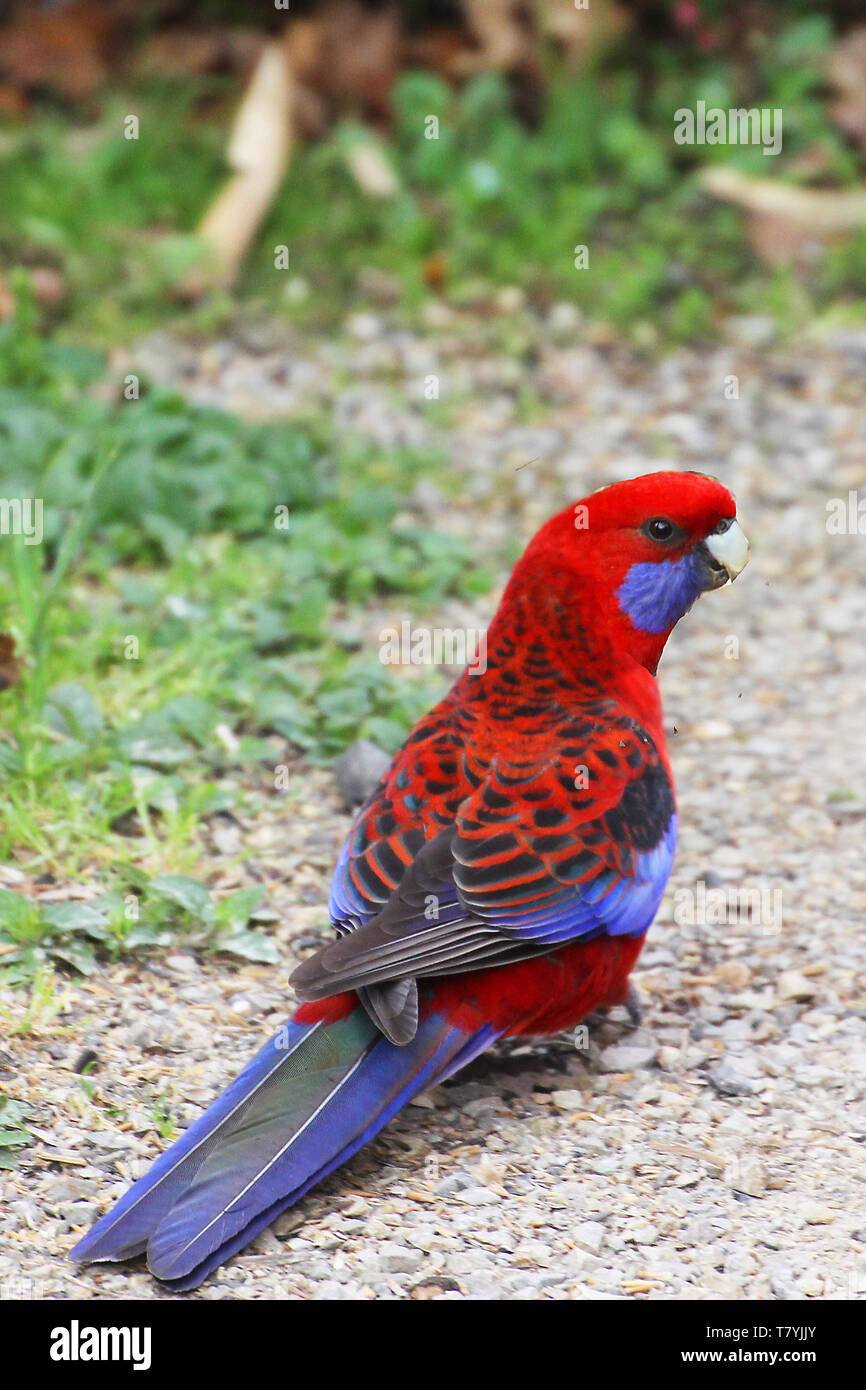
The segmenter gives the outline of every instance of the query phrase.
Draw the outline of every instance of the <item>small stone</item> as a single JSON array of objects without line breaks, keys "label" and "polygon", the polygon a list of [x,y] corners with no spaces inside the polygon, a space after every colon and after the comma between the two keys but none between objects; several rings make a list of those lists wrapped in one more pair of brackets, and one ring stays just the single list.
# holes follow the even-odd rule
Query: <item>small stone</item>
[{"label": "small stone", "polygon": [[599,1070],[606,1073],[631,1072],[650,1065],[656,1059],[656,1047],[636,1046],[625,1043],[612,1045],[604,1050],[598,1061]]},{"label": "small stone", "polygon": [[240,826],[230,821],[217,820],[212,827],[211,836],[214,847],[219,854],[232,856],[238,854],[244,845]]},{"label": "small stone", "polygon": [[564,300],[553,305],[548,315],[547,323],[552,336],[561,340],[567,339],[577,331],[582,321],[582,315],[578,307]]},{"label": "small stone", "polygon": [[579,1111],[586,1109],[586,1100],[582,1092],[575,1090],[558,1090],[551,1093],[550,1099],[555,1108],[565,1111]]},{"label": "small stone", "polygon": [[804,1205],[800,1212],[805,1223],[811,1225],[817,1225],[832,1224],[836,1218],[836,1213],[831,1209],[816,1203],[811,1202]]},{"label": "small stone", "polygon": [[60,1216],[69,1226],[86,1228],[92,1224],[100,1214],[99,1202],[79,1200],[60,1204],[57,1209]]},{"label": "small stone", "polygon": [[723,1062],[707,1069],[706,1075],[714,1090],[721,1096],[745,1096],[754,1094],[756,1087],[751,1080]]},{"label": "small stone", "polygon": [[715,719],[703,721],[695,725],[692,731],[695,738],[706,741],[722,740],[731,738],[734,732],[734,728],[729,722]]},{"label": "small stone", "polygon": [[571,1238],[575,1245],[591,1254],[595,1255],[599,1253],[605,1237],[605,1227],[599,1222],[590,1221],[581,1223],[571,1231]]},{"label": "small stone", "polygon": [[737,989],[743,989],[750,983],[751,975],[749,968],[744,962],[737,960],[731,960],[722,963],[718,966],[715,973],[718,980]]},{"label": "small stone", "polygon": [[144,1049],[154,1046],[156,1039],[153,1031],[144,1020],[132,1025],[126,1030],[125,1039],[128,1046]]},{"label": "small stone", "polygon": [[813,1268],[806,1271],[797,1281],[797,1288],[808,1297],[820,1297],[825,1291],[825,1281],[823,1276],[817,1269]]},{"label": "small stone", "polygon": [[416,1274],[423,1266],[427,1257],[423,1252],[419,1252],[390,1241],[382,1241],[369,1254],[369,1264],[374,1265],[384,1273]]},{"label": "small stone", "polygon": [[542,1269],[549,1268],[551,1261],[551,1252],[549,1247],[537,1241],[526,1241],[517,1246],[512,1256],[511,1263],[519,1268],[536,1269]]},{"label": "small stone", "polygon": [[390,765],[391,759],[383,750],[369,740],[361,739],[351,744],[334,763],[334,773],[338,788],[349,806],[361,804],[373,789]]},{"label": "small stone", "polygon": [[460,1200],[469,1205],[477,1206],[493,1204],[500,1200],[499,1196],[488,1187],[470,1187],[460,1192]]},{"label": "small stone", "polygon": [[518,311],[523,305],[525,301],[525,295],[522,289],[516,286],[504,286],[495,293],[494,304],[499,311],[509,313]]},{"label": "small stone", "polygon": [[755,1198],[763,1197],[767,1187],[767,1173],[762,1163],[756,1157],[748,1157],[744,1159],[735,1158],[726,1167],[724,1173],[724,1181],[733,1190]]},{"label": "small stone", "polygon": [[378,338],[382,333],[382,322],[377,316],[366,313],[358,313],[351,316],[346,323],[346,330],[349,335],[359,341],[368,342]]},{"label": "small stone", "polygon": [[794,970],[782,972],[777,983],[777,994],[781,1000],[808,1000],[813,998],[816,993],[815,985],[799,972]]},{"label": "small stone", "polygon": [[254,1001],[246,994],[240,993],[231,997],[229,1001],[229,1007],[232,1012],[242,1017],[248,1017],[257,1012],[257,1007]]},{"label": "small stone", "polygon": [[772,316],[761,314],[732,316],[728,321],[727,327],[733,341],[747,348],[762,349],[769,347],[775,340],[777,333],[776,323]]},{"label": "small stone", "polygon": [[175,953],[167,957],[165,963],[167,967],[178,972],[191,975],[200,972],[200,967],[198,961],[191,955],[180,953]]},{"label": "small stone", "polygon": [[433,1186],[435,1195],[445,1197],[449,1197],[462,1190],[465,1190],[468,1185],[468,1181],[463,1174],[448,1174]]},{"label": "small stone", "polygon": [[646,1221],[637,1221],[630,1225],[624,1233],[627,1242],[639,1245],[652,1245],[657,1241],[659,1232],[655,1226]]}]

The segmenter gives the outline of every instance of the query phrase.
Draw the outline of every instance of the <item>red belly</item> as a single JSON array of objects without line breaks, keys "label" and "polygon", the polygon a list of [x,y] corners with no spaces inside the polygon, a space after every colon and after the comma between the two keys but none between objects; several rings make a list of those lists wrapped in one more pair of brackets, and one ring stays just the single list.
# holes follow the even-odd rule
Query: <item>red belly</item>
[{"label": "red belly", "polygon": [[595,1009],[622,1002],[627,995],[629,975],[644,942],[645,937],[601,937],[589,942],[572,944],[541,958],[437,981],[429,1007],[468,1029],[487,1021],[510,1035],[521,1033],[552,1033],[574,1025]]}]

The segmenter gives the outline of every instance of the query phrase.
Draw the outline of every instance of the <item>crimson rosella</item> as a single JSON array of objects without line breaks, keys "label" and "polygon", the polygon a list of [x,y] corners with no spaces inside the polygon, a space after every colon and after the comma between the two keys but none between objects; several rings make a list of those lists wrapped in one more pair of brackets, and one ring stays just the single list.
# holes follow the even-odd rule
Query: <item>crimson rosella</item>
[{"label": "crimson rosella", "polygon": [[488,633],[486,668],[475,663],[413,731],[358,814],[336,867],[329,905],[337,939],[317,950],[291,977],[302,1004],[228,1089],[81,1240],[72,1255],[82,1261],[121,1260],[146,1252],[150,1271],[176,1290],[194,1287],[323,1177],[347,1160],[418,1092],[449,1076],[503,1036],[550,1033],[576,1024],[591,1011],[626,999],[628,979],[665,888],[674,856],[677,814],[655,673],[667,637],[700,593],[733,579],[748,562],[748,543],[736,520],[734,498],[720,482],[696,473],[661,472],[604,488],[555,516],[539,531],[516,566]]}]

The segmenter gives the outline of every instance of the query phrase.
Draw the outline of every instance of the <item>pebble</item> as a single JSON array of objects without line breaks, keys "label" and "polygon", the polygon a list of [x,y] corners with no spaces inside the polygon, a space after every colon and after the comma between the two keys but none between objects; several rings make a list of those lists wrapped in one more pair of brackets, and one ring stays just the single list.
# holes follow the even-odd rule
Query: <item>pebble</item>
[{"label": "pebble", "polygon": [[795,970],[782,972],[775,987],[779,998],[785,1000],[808,1000],[814,998],[816,991],[815,983],[807,979],[799,972]]},{"label": "pebble", "polygon": [[597,1063],[599,1070],[605,1073],[637,1071],[648,1066],[655,1060],[657,1049],[653,1047],[634,1046],[626,1043],[609,1046],[601,1054]]},{"label": "pebble", "polygon": [[361,805],[390,765],[390,756],[367,739],[359,739],[350,745],[334,762],[333,771],[338,787],[346,803],[350,806]]},{"label": "pebble", "polygon": [[768,1180],[766,1168],[761,1161],[753,1157],[733,1159],[724,1169],[724,1180],[733,1190],[755,1198],[761,1197],[766,1193]]},{"label": "pebble", "polygon": [[571,1238],[575,1245],[591,1254],[598,1255],[605,1238],[605,1227],[599,1222],[588,1221],[580,1223],[571,1230]]},{"label": "pebble", "polygon": [[586,1107],[586,1098],[582,1091],[574,1090],[555,1090],[550,1095],[551,1101],[556,1108],[563,1111],[583,1111]]},{"label": "pebble", "polygon": [[831,1209],[816,1203],[807,1203],[801,1210],[803,1221],[810,1225],[821,1225],[833,1223],[837,1218],[837,1214]]},{"label": "pebble", "polygon": [[469,1205],[480,1206],[494,1204],[501,1200],[497,1193],[488,1187],[470,1187],[459,1192],[459,1200]]},{"label": "pebble", "polygon": [[754,1082],[737,1071],[731,1066],[724,1063],[708,1068],[706,1075],[714,1090],[721,1096],[751,1096],[757,1088]]}]

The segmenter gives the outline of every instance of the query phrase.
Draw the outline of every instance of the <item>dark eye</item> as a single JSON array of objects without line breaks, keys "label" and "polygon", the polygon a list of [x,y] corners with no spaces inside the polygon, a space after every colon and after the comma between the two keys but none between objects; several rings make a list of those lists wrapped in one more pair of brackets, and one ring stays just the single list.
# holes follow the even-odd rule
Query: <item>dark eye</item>
[{"label": "dark eye", "polygon": [[668,518],[658,517],[647,522],[643,528],[646,535],[653,540],[663,542],[670,540],[674,535],[677,528]]},{"label": "dark eye", "polygon": [[721,519],[714,528],[712,534],[723,534],[728,530],[729,530],[735,519],[734,517],[727,517]]}]

